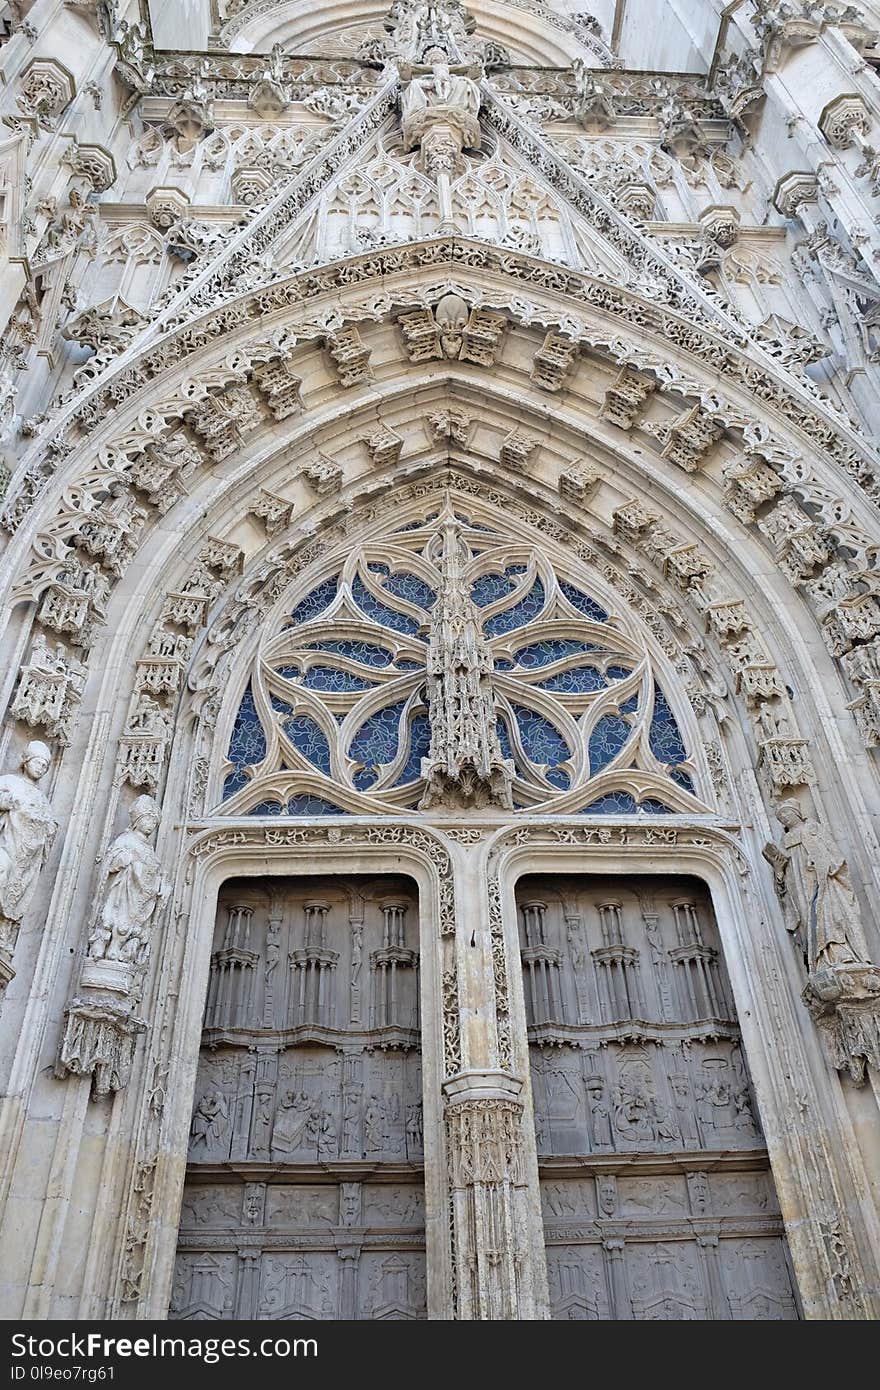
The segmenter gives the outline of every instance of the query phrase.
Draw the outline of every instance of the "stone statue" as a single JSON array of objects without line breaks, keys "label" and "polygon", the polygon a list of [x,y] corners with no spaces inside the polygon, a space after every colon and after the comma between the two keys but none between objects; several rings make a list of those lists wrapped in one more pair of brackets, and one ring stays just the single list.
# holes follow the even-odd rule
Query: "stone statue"
[{"label": "stone statue", "polygon": [[[431,54],[432,64],[430,71],[418,76],[411,76],[403,90],[402,101],[402,122],[405,150],[410,150],[421,144],[426,133],[436,126],[444,126],[455,132],[462,148],[480,148],[479,115],[481,101],[479,86],[471,76],[453,72],[445,55],[438,52]],[[401,77],[405,81],[408,73],[401,69]]]},{"label": "stone statue", "polygon": [[615,113],[612,101],[601,83],[587,67],[586,62],[576,57],[571,65],[575,83],[576,97],[574,110],[577,118],[583,125],[595,125],[604,130],[615,121]]},{"label": "stone statue", "polygon": [[149,955],[149,922],[158,904],[168,894],[169,886],[161,871],[161,861],[149,841],[158,824],[159,812],[153,797],[145,795],[137,798],[130,809],[130,828],[117,837],[107,854],[103,869],[105,884],[103,901],[98,918],[89,938],[89,959],[94,960],[112,960],[140,966],[145,965]]},{"label": "stone statue", "polygon": [[769,842],[764,848],[764,857],[773,865],[777,887],[783,906],[786,928],[795,935],[803,951],[808,970],[811,975],[823,967],[864,962],[866,958],[859,909],[852,886],[848,865],[830,834],[817,820],[807,818],[796,801],[781,802],[776,815],[785,832],[781,848]]},{"label": "stone statue", "polygon": [[0,776],[0,950],[11,951],[14,947],[17,930],[34,891],[37,879],[57,830],[57,824],[49,801],[37,784],[47,771],[51,761],[51,751],[45,743],[34,741],[27,745],[21,765],[25,776],[12,772]]}]

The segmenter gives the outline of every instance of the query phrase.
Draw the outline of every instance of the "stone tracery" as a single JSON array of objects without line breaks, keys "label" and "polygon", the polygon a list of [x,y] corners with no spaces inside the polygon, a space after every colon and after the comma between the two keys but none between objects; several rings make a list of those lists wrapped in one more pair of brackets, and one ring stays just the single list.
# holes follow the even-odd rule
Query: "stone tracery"
[{"label": "stone tracery", "polygon": [[449,498],[438,512],[408,522],[348,554],[341,569],[316,582],[305,575],[299,586],[304,595],[262,639],[259,662],[250,678],[232,727],[223,791],[224,813],[277,814],[286,803],[289,813],[342,809],[357,813],[439,803],[458,794],[508,804],[511,785],[515,805],[573,812],[703,810],[693,792],[692,765],[666,698],[658,686],[645,640],[619,610],[612,616],[582,588],[557,572],[545,552],[513,541],[490,522],[472,520]]}]

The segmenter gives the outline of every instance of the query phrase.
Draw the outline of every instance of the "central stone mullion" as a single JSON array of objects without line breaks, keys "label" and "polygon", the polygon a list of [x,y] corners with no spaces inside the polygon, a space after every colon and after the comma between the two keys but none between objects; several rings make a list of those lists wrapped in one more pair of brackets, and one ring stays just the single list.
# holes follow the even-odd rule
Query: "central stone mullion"
[{"label": "central stone mullion", "polygon": [[507,946],[489,898],[484,856],[480,846],[461,846],[455,858],[457,916],[455,946],[461,1070],[446,1077],[442,1087],[450,1202],[452,1276],[449,1302],[451,1315],[462,1320],[536,1319],[546,1315],[546,1279],[542,1250],[537,1247],[532,1233],[540,1227],[540,1203],[535,1164],[526,1161],[531,1117],[526,1104],[528,1089],[522,1067],[513,1067],[513,1057],[528,1057],[524,1037],[513,1050],[508,1003],[509,964]]}]

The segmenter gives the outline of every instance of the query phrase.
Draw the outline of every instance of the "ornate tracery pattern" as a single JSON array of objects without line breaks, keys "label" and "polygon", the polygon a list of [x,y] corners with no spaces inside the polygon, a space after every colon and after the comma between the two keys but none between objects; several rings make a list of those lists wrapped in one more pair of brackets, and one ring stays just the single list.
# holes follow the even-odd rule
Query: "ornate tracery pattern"
[{"label": "ornate tracery pattern", "polygon": [[[643,634],[628,613],[583,580],[573,567],[523,538],[514,538],[448,499],[444,507],[374,537],[307,576],[283,617],[262,638],[259,655],[238,704],[227,746],[221,800],[228,813],[278,814],[364,813],[436,804],[438,791],[425,789],[450,738],[482,752],[486,782],[511,789],[515,808],[551,807],[562,813],[602,814],[707,810],[696,797],[693,764]],[[486,728],[458,734],[448,703],[451,689],[463,692],[457,719],[483,720]],[[451,588],[468,611],[450,621]],[[460,668],[444,684],[443,655]]]}]

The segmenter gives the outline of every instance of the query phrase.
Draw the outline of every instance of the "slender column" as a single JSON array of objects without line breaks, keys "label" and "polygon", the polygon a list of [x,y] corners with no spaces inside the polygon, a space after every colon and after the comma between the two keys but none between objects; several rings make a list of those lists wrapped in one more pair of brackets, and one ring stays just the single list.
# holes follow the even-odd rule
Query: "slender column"
[{"label": "slender column", "polygon": [[633,1316],[625,1264],[625,1241],[620,1237],[609,1236],[602,1241],[606,1257],[606,1269],[608,1273],[608,1286],[613,1320],[632,1320]]}]

